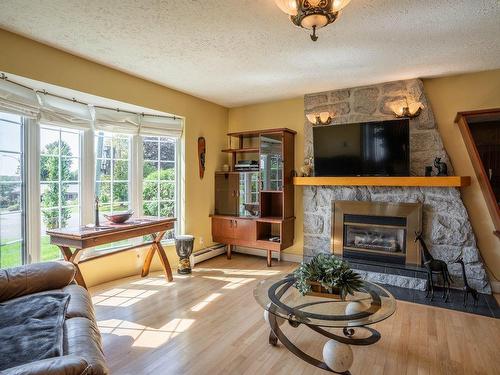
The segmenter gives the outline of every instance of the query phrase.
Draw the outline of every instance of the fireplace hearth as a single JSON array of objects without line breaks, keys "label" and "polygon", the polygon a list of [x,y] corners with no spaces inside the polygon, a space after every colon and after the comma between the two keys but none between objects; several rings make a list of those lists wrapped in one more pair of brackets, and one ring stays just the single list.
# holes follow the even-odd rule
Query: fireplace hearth
[{"label": "fireplace hearth", "polygon": [[419,248],[414,245],[415,233],[421,231],[421,224],[422,208],[420,203],[396,203],[349,201],[334,201],[332,205],[333,228],[332,229],[334,254],[341,256],[349,260],[377,262],[382,264],[421,265]]}]

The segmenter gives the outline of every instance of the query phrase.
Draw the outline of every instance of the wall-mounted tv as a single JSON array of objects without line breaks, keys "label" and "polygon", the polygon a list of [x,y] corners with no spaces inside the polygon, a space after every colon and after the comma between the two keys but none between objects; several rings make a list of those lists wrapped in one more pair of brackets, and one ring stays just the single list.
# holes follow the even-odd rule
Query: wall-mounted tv
[{"label": "wall-mounted tv", "polygon": [[344,124],[325,126],[318,126],[313,128],[314,163],[314,176],[409,176],[410,147],[409,142],[409,119],[404,119],[384,121]]}]

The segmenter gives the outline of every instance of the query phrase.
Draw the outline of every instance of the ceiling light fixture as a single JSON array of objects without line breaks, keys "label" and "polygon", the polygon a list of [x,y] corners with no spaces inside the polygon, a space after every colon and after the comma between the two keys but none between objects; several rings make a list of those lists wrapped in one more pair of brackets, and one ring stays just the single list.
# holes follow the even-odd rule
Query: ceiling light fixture
[{"label": "ceiling light fixture", "polygon": [[338,18],[339,12],[352,0],[274,0],[276,4],[281,10],[289,15],[291,20],[295,25],[306,29],[313,30],[313,32],[310,36],[313,41],[317,40],[316,30],[334,22]]}]

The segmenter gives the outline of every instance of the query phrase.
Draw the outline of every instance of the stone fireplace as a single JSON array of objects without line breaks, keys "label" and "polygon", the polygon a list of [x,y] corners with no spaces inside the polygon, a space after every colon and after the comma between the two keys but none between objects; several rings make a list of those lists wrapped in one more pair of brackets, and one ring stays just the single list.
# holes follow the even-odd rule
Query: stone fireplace
[{"label": "stone fireplace", "polygon": [[332,206],[332,250],[334,254],[355,261],[368,261],[383,264],[392,264],[421,266],[421,259],[419,250],[415,243],[415,233],[421,231],[422,204],[418,203],[397,203],[350,201],[333,201]]},{"label": "stone fireplace", "polygon": [[[304,186],[303,191],[304,229],[304,257],[310,257],[316,254],[342,251],[342,255],[353,256],[352,251],[360,253],[359,249],[351,249],[365,245],[364,255],[373,255],[366,251],[367,241],[373,254],[376,246],[384,246],[385,263],[394,267],[384,267],[384,272],[359,270],[363,277],[372,281],[399,286],[420,289],[425,288],[425,278],[416,274],[419,268],[417,256],[407,257],[415,248],[411,238],[413,234],[406,228],[406,240],[401,240],[401,232],[396,230],[363,233],[366,222],[357,222],[358,217],[348,217],[350,225],[348,240],[357,246],[348,246],[338,250],[337,237],[333,231],[336,221],[336,214],[332,214],[332,202],[348,201],[393,204],[415,204],[420,206],[423,236],[434,257],[450,263],[462,253],[470,285],[482,292],[491,292],[490,287],[469,218],[458,188],[422,187],[324,186]],[[448,164],[449,174],[453,174],[453,169],[438,132],[431,107],[425,95],[421,80],[415,79],[304,95],[305,114],[326,111],[335,114],[331,124],[387,120],[395,118],[389,104],[407,97],[421,102],[424,106],[420,116],[410,120],[410,170],[412,176],[423,176],[426,165],[432,165],[435,157],[439,157]],[[304,117],[304,157],[308,158],[313,156],[312,124]],[[449,269],[457,287],[461,285],[461,271],[458,264],[450,264]],[[390,259],[402,255],[393,255],[404,251],[405,261]],[[378,223],[379,229],[388,223]],[[406,262],[411,259],[411,265]]]}]

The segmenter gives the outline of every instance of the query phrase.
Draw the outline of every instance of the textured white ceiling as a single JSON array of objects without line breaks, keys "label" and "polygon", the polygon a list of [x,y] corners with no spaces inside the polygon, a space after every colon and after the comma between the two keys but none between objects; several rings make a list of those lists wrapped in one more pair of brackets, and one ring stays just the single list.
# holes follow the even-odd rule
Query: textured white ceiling
[{"label": "textured white ceiling", "polygon": [[500,0],[352,0],[336,23],[319,31],[319,41],[313,44],[306,30],[295,28],[271,0],[185,0],[179,1],[77,0],[0,0],[0,27],[89,59],[229,107],[302,95],[306,93],[408,78],[433,76],[500,68]]}]

